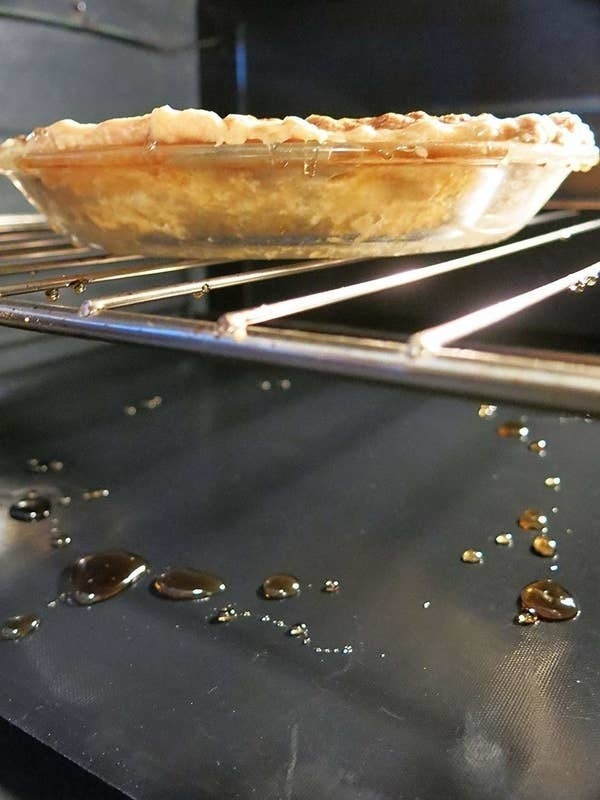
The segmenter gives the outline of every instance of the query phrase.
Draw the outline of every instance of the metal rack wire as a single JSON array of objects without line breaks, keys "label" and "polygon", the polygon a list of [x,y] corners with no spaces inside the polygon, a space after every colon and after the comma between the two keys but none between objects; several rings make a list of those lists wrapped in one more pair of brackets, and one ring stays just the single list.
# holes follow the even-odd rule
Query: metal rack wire
[{"label": "metal rack wire", "polygon": [[[149,308],[148,303],[167,298],[201,297],[224,288],[336,268],[357,260],[306,261],[242,270],[235,265],[224,275],[104,294],[88,300],[80,297],[93,284],[119,286],[118,281],[206,268],[218,262],[151,259],[138,256],[110,256],[97,247],[72,247],[66,238],[50,231],[43,218],[36,215],[0,215],[0,279],[15,281],[0,283],[0,324],[35,331],[174,348],[315,369],[447,391],[468,392],[487,399],[507,399],[595,413],[600,413],[600,357],[562,352],[515,350],[503,353],[455,346],[459,340],[531,307],[564,290],[580,290],[597,282],[600,262],[588,264],[540,286],[430,328],[413,333],[406,341],[286,327],[272,327],[265,324],[313,309],[407,285],[511,255],[600,230],[600,218],[577,222],[573,211],[556,211],[543,213],[530,224],[561,221],[558,229],[420,267],[396,270],[385,276],[346,284],[341,270],[338,288],[313,291],[302,296],[227,312],[215,321],[154,313],[118,310],[133,305]],[[58,304],[59,293],[68,290],[72,305]],[[45,292],[44,303],[22,298]]]}]

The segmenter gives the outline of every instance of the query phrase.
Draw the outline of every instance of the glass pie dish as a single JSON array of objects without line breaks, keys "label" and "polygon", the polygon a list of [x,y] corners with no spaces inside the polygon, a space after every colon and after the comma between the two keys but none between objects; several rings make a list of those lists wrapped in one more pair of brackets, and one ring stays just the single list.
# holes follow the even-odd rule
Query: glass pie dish
[{"label": "glass pie dish", "polygon": [[547,201],[573,169],[588,169],[597,161],[598,151],[592,146],[571,147],[510,141],[420,142],[402,145],[381,143],[248,142],[241,144],[153,143],[28,153],[16,147],[0,148],[0,169],[47,218],[53,229],[70,235],[76,242],[97,244],[116,254],[141,254],[201,259],[328,258],[389,256],[483,246],[507,238],[525,225]]}]

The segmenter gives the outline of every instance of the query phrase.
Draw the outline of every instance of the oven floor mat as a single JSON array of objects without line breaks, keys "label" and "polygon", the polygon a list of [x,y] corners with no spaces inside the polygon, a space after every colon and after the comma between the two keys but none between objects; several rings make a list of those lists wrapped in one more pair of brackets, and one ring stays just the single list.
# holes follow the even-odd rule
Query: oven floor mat
[{"label": "oven floor mat", "polygon": [[[2,618],[31,611],[42,617],[39,631],[17,642],[0,642],[0,714],[10,722],[132,798],[388,799],[547,800],[596,798],[600,735],[599,614],[600,498],[597,478],[600,426],[590,419],[499,406],[495,417],[480,418],[478,402],[278,368],[242,364],[114,345],[5,375],[0,397],[0,566]],[[56,602],[61,571],[81,554],[122,547],[146,557],[152,572],[118,597],[86,608]],[[522,627],[513,624],[520,588],[541,577],[557,579],[574,593],[583,611],[577,620]],[[225,578],[226,592],[203,601],[165,601],[149,592],[150,576],[176,566],[211,570]],[[543,510],[559,549],[556,560],[530,552],[532,533],[518,529],[515,520],[526,507]],[[9,506],[32,490],[52,499],[51,517],[30,524],[10,518]],[[257,591],[265,577],[278,571],[296,575],[302,589],[297,597],[268,601]],[[546,439],[545,458],[519,439],[498,437],[497,425],[525,414],[530,442]],[[229,603],[239,612],[230,623],[214,624],[210,620]],[[483,552],[483,564],[462,564],[461,553],[469,547]],[[27,472],[28,460],[59,461],[44,472]],[[493,540],[502,530],[513,533],[514,547],[498,546]],[[306,624],[311,641],[289,635],[290,627]],[[339,592],[321,591],[327,579],[339,581]],[[561,477],[560,492],[546,486],[549,477]],[[52,547],[56,537],[71,537],[70,546]]]}]

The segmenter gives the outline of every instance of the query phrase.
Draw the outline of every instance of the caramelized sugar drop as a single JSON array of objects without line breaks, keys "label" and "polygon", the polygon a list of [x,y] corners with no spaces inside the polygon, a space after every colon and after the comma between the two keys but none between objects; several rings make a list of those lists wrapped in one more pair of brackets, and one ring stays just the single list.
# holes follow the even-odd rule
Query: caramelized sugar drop
[{"label": "caramelized sugar drop", "polygon": [[464,551],[461,556],[461,561],[465,563],[472,564],[478,564],[483,563],[484,559],[483,553],[478,550],[470,548]]},{"label": "caramelized sugar drop", "polygon": [[497,406],[492,404],[481,404],[478,410],[478,416],[483,419],[487,419],[495,417],[497,412]]},{"label": "caramelized sugar drop", "polygon": [[536,614],[529,611],[523,611],[516,615],[514,622],[519,625],[523,626],[534,625],[539,623],[540,619]]},{"label": "caramelized sugar drop", "polygon": [[282,599],[292,597],[298,595],[300,591],[300,584],[298,580],[295,576],[288,574],[275,574],[266,578],[262,585],[262,594],[267,599]]},{"label": "caramelized sugar drop", "polygon": [[40,460],[36,458],[32,458],[27,460],[26,464],[26,468],[29,472],[36,473],[44,473],[48,471],[49,467],[48,463]]},{"label": "caramelized sugar drop", "polygon": [[528,508],[522,512],[517,521],[520,528],[527,531],[543,531],[546,527],[548,522],[547,518],[543,512],[537,509]]},{"label": "caramelized sugar drop", "polygon": [[557,541],[541,534],[534,537],[531,546],[533,552],[542,557],[551,557],[555,556],[557,548]]},{"label": "caramelized sugar drop", "polygon": [[64,594],[66,600],[81,605],[89,605],[114,597],[135,583],[148,570],[148,564],[141,556],[121,550],[116,550],[91,554],[81,558],[72,564],[67,573],[67,586]]},{"label": "caramelized sugar drop", "polygon": [[529,435],[529,428],[520,421],[508,421],[498,426],[497,431],[498,435],[503,438],[515,438],[523,440]]},{"label": "caramelized sugar drop", "polygon": [[31,458],[26,461],[26,469],[30,472],[36,474],[43,474],[49,471],[57,472],[62,471],[64,464],[62,461],[54,459],[47,461],[43,461],[37,458]]},{"label": "caramelized sugar drop", "polygon": [[309,634],[308,627],[306,623],[300,622],[290,628],[288,632],[289,636],[296,638],[301,637],[307,638]]},{"label": "caramelized sugar drop", "polygon": [[580,611],[578,604],[570,592],[552,579],[542,579],[529,584],[522,589],[520,595],[520,602],[523,610],[536,615],[542,620],[557,621],[572,619],[578,615]]},{"label": "caramelized sugar drop", "polygon": [[154,410],[158,408],[162,403],[162,396],[156,395],[152,397],[141,401],[141,405],[146,408],[150,410]]},{"label": "caramelized sugar drop", "polygon": [[7,640],[19,640],[29,635],[38,629],[41,622],[41,618],[34,614],[24,614],[11,617],[5,620],[0,630],[0,638]]},{"label": "caramelized sugar drop", "polygon": [[51,546],[57,549],[60,549],[69,546],[73,540],[67,535],[59,534],[54,536],[51,540]]},{"label": "caramelized sugar drop", "polygon": [[595,286],[598,281],[598,276],[591,275],[587,277],[577,281],[573,284],[568,287],[571,292],[578,293],[583,293],[586,288]]},{"label": "caramelized sugar drop", "polygon": [[88,284],[88,280],[84,278],[85,279],[80,279],[76,280],[70,284],[72,291],[76,294],[81,294],[85,292],[87,288]]},{"label": "caramelized sugar drop", "polygon": [[[238,618],[238,612],[234,606],[229,605],[222,608],[218,611],[216,616],[212,619],[215,623],[226,624],[233,621]],[[248,616],[245,613],[244,616]]]},{"label": "caramelized sugar drop", "polygon": [[207,598],[226,589],[226,585],[222,578],[211,573],[190,568],[170,569],[158,576],[153,582],[152,586],[156,593],[163,597],[176,600],[189,600]]},{"label": "caramelized sugar drop", "polygon": [[47,498],[35,495],[34,497],[29,496],[21,499],[11,506],[9,512],[11,517],[15,520],[29,522],[42,521],[50,516],[52,506],[50,500]]},{"label": "caramelized sugar drop", "polygon": [[104,498],[109,496],[110,492],[108,488],[99,488],[97,489],[91,489],[87,490],[82,493],[82,498],[87,501],[92,500]]},{"label": "caramelized sugar drop", "polygon": [[553,489],[556,491],[560,491],[561,482],[561,478],[557,476],[549,476],[544,479],[544,485],[549,488]]},{"label": "caramelized sugar drop", "polygon": [[336,593],[340,591],[341,585],[339,580],[335,579],[328,579],[324,581],[322,589],[323,593]]},{"label": "caramelized sugar drop", "polygon": [[540,439],[529,443],[528,448],[531,452],[541,455],[546,453],[547,445],[547,441],[544,439]]},{"label": "caramelized sugar drop", "polygon": [[495,543],[502,546],[506,546],[511,547],[513,544],[513,535],[509,532],[500,532],[495,538]]}]

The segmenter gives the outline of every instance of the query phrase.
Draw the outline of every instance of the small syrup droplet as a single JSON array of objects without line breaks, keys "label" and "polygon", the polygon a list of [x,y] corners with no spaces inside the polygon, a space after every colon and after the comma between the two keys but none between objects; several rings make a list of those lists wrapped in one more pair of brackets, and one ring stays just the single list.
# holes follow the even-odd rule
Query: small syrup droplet
[{"label": "small syrup droplet", "polygon": [[545,531],[548,521],[546,516],[540,510],[529,508],[522,512],[517,521],[520,528],[527,531]]},{"label": "small syrup droplet", "polygon": [[531,546],[533,552],[542,557],[552,557],[556,555],[557,543],[555,540],[543,535],[537,535],[533,540]]},{"label": "small syrup droplet", "polygon": [[44,497],[40,497],[36,494],[33,496],[29,496],[18,501],[10,507],[9,513],[12,518],[19,521],[30,522],[42,521],[50,516],[51,510],[51,504],[50,500]]},{"label": "small syrup droplet", "polygon": [[538,616],[536,614],[529,611],[522,611],[516,615],[515,620],[514,620],[516,624],[523,626],[535,625],[540,621]]},{"label": "small syrup droplet", "polygon": [[289,390],[291,386],[291,381],[288,379],[280,379],[279,384],[280,388],[285,391]]},{"label": "small syrup droplet", "polygon": [[461,557],[461,561],[465,563],[472,564],[479,564],[483,563],[484,559],[483,553],[481,551],[474,549],[467,549],[462,553]]},{"label": "small syrup droplet", "polygon": [[51,544],[53,548],[61,549],[65,547],[70,545],[72,541],[71,537],[64,535],[56,535],[51,540]]},{"label": "small syrup droplet", "polygon": [[29,472],[34,473],[45,473],[49,470],[49,465],[45,462],[43,462],[36,458],[31,458],[26,461],[26,468]]},{"label": "small syrup droplet", "polygon": [[65,592],[65,600],[81,605],[90,605],[114,597],[135,583],[148,570],[148,564],[141,556],[120,550],[90,554],[79,559],[67,570],[67,586]]},{"label": "small syrup droplet", "polygon": [[557,476],[553,477],[554,476],[549,476],[544,479],[544,485],[549,488],[556,490],[554,491],[559,491],[561,486],[561,478]]},{"label": "small syrup droplet", "polygon": [[29,635],[38,629],[41,622],[41,618],[34,614],[25,614],[23,615],[18,615],[8,618],[2,625],[0,632],[0,637],[4,640],[19,640]]},{"label": "small syrup droplet", "polygon": [[529,443],[528,448],[530,451],[535,453],[539,455],[545,455],[547,448],[547,441],[544,439],[540,439]]},{"label": "small syrup droplet", "polygon": [[233,621],[238,618],[238,613],[234,606],[229,605],[224,607],[219,610],[214,618],[214,622],[221,624],[225,624]]},{"label": "small syrup droplet", "polygon": [[272,385],[270,381],[268,380],[263,380],[259,385],[260,389],[265,392],[271,390]]},{"label": "small syrup droplet", "polygon": [[162,405],[162,396],[156,395],[152,397],[141,401],[141,405],[145,408],[150,410],[154,410]]},{"label": "small syrup droplet", "polygon": [[523,610],[535,614],[541,619],[551,621],[558,621],[571,619],[577,616],[580,610],[574,598],[569,591],[551,579],[544,579],[530,583],[521,590],[520,597],[520,602]]},{"label": "small syrup droplet", "polygon": [[123,408],[124,415],[129,416],[135,416],[137,413],[137,408],[132,405],[128,405]]},{"label": "small syrup droplet", "polygon": [[298,623],[291,628],[290,628],[288,632],[290,637],[303,637],[305,638],[309,636],[308,627],[306,623],[300,622],[302,623]]},{"label": "small syrup droplet", "polygon": [[100,488],[98,489],[92,489],[84,491],[82,494],[83,499],[87,501],[92,500],[108,497],[110,493],[109,489],[105,488]]},{"label": "small syrup droplet", "polygon": [[498,426],[497,431],[498,435],[503,438],[517,438],[523,440],[529,435],[529,428],[520,421],[508,421]]},{"label": "small syrup droplet", "polygon": [[72,499],[70,496],[67,495],[59,497],[58,501],[61,506],[66,507],[70,506]]},{"label": "small syrup droplet", "polygon": [[575,282],[568,287],[571,292],[578,293],[583,293],[586,288],[595,286],[598,281],[598,277],[594,275],[589,276]]},{"label": "small syrup droplet", "polygon": [[58,300],[60,296],[60,292],[58,288],[54,287],[46,290],[45,293],[46,297],[52,302],[54,302]]},{"label": "small syrup droplet", "polygon": [[87,288],[89,281],[86,279],[77,280],[70,284],[73,292],[76,294],[81,294],[85,292]]},{"label": "small syrup droplet", "polygon": [[262,585],[262,593],[265,598],[270,600],[277,599],[282,599],[292,597],[298,595],[300,591],[300,585],[298,580],[295,576],[288,574],[274,574],[265,579]]},{"label": "small syrup droplet", "polygon": [[423,608],[426,609],[427,609],[431,607],[431,601],[425,601],[423,604]]},{"label": "small syrup droplet", "polygon": [[152,586],[155,592],[162,597],[177,600],[190,600],[207,598],[226,589],[226,585],[222,578],[211,573],[188,568],[181,569],[171,569],[158,576],[153,582]]},{"label": "small syrup droplet", "polygon": [[483,419],[489,419],[495,417],[497,413],[497,406],[490,404],[480,404],[478,411],[478,416]]},{"label": "small syrup droplet", "polygon": [[495,538],[495,543],[502,546],[506,546],[511,547],[513,544],[513,537],[511,533],[507,532],[500,532]]},{"label": "small syrup droplet", "polygon": [[339,580],[335,579],[326,579],[323,584],[322,591],[330,594],[339,592],[341,585]]}]

